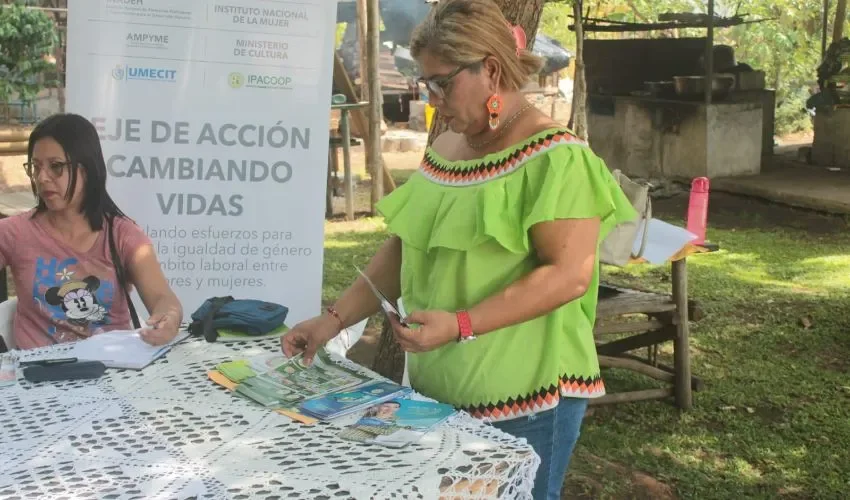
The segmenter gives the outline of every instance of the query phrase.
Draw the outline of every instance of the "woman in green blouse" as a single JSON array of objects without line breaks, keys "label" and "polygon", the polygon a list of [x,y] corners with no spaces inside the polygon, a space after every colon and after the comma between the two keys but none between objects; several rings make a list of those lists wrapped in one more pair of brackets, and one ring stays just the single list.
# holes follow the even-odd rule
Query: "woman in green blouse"
[{"label": "woman in green blouse", "polygon": [[[557,499],[589,398],[604,395],[593,337],[598,287],[598,245],[615,225],[636,218],[636,214],[602,160],[565,128],[531,106],[519,90],[540,67],[540,61],[524,48],[524,36],[508,24],[493,0],[442,0],[412,35],[411,52],[422,70],[420,82],[449,128],[427,150],[419,170],[403,185],[378,204],[392,237],[378,251],[364,272],[391,299],[401,298],[410,313],[403,323],[393,319],[394,335],[407,353],[410,382],[416,391],[490,421],[507,432],[527,439],[541,458],[533,497]],[[286,355],[304,352],[307,358],[345,327],[355,324],[380,310],[377,301],[362,278],[357,280],[325,314],[297,325],[281,339]]]}]

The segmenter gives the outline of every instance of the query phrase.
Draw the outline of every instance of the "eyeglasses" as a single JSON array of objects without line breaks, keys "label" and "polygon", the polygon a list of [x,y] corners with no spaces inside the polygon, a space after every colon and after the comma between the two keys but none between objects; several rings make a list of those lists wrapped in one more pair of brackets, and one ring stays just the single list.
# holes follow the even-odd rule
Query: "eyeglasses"
[{"label": "eyeglasses", "polygon": [[[73,164],[70,162],[50,162],[46,167],[49,176],[55,179],[61,177],[67,167],[69,167]],[[23,164],[23,165],[28,176],[33,180],[37,178],[39,174],[44,167],[40,164],[32,162],[28,162]]]},{"label": "eyeglasses", "polygon": [[417,83],[421,90],[429,92],[440,99],[445,99],[448,95],[452,79],[461,72],[483,62],[486,58],[480,60],[465,64],[458,67],[448,74],[444,76],[439,76],[428,79],[422,78],[417,79]]}]

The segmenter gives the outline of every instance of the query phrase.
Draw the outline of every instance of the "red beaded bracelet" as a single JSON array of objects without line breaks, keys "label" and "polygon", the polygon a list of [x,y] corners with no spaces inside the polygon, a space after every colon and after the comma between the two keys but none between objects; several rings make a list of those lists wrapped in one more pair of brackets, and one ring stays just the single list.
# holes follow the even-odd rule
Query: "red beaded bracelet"
[{"label": "red beaded bracelet", "polygon": [[339,314],[336,310],[336,309],[331,306],[330,306],[326,308],[327,313],[328,313],[338,321],[341,329],[345,329],[345,325],[344,322]]}]

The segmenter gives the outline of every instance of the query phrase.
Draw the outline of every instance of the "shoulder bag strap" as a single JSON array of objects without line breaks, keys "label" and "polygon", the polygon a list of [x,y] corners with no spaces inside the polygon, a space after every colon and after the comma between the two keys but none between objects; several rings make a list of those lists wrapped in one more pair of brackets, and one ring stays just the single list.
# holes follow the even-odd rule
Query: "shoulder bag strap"
[{"label": "shoulder bag strap", "polygon": [[128,290],[128,285],[125,272],[120,260],[116,247],[114,236],[114,220],[115,216],[107,220],[108,228],[108,237],[112,262],[116,275],[118,285],[124,293],[129,310],[134,328],[142,328],[132,300]]}]

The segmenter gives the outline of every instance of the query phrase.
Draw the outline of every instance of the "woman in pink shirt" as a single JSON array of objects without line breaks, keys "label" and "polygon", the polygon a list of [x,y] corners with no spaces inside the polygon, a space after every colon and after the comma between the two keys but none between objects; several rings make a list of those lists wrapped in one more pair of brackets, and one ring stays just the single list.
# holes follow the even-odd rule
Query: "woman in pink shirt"
[{"label": "woman in pink shirt", "polygon": [[26,213],[0,220],[0,266],[11,268],[18,297],[14,333],[16,348],[27,349],[83,339],[105,331],[131,328],[131,314],[136,327],[139,322],[128,298],[133,285],[137,288],[150,316],[141,335],[146,342],[155,345],[166,343],[175,337],[183,315],[181,304],[166,281],[149,237],[118,208],[106,191],[107,171],[97,131],[85,117],[73,114],[58,114],[48,118],[37,125],[30,135],[26,170],[38,201],[37,207]]}]

